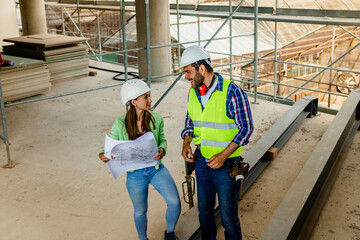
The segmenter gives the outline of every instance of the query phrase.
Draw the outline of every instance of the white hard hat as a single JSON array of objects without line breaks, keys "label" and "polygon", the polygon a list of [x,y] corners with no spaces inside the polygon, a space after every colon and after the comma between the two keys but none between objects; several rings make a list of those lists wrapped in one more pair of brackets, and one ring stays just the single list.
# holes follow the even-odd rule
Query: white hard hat
[{"label": "white hard hat", "polygon": [[150,91],[150,89],[145,82],[142,81],[137,79],[132,79],[125,82],[121,89],[121,100],[124,105],[126,105],[129,100],[135,99],[145,93],[146,93]]},{"label": "white hard hat", "polygon": [[193,45],[185,49],[185,50],[182,55],[180,63],[180,68],[182,68],[188,65],[196,62],[201,60],[205,60],[211,67],[211,63],[208,60],[210,57],[209,53],[202,47],[197,45]]}]

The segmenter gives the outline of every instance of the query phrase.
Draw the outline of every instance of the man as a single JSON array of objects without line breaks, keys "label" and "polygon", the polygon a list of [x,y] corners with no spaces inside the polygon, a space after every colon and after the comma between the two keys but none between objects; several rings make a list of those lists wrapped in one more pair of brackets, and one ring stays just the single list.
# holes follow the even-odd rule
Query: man
[{"label": "man", "polygon": [[[252,118],[249,103],[245,92],[233,82],[223,78],[220,74],[213,71],[209,53],[203,48],[199,46],[190,46],[183,53],[180,65],[185,74],[185,78],[192,83],[188,99],[188,110],[185,122],[185,128],[181,134],[183,141],[182,155],[186,162],[195,162],[195,169],[197,184],[199,219],[203,240],[211,240],[216,239],[217,231],[214,214],[216,192],[218,196],[222,225],[225,229],[225,239],[230,240],[243,239],[238,214],[238,203],[237,199],[239,186],[235,179],[229,176],[229,166],[232,161],[241,161],[241,146],[246,145],[253,130]],[[196,147],[194,156],[190,144],[193,140]]]}]

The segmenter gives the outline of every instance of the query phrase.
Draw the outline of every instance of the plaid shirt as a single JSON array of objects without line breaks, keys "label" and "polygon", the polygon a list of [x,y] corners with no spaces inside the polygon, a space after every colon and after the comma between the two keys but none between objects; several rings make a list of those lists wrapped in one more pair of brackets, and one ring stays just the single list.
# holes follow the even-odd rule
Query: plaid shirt
[{"label": "plaid shirt", "polygon": [[[226,111],[227,117],[234,120],[239,129],[238,133],[234,137],[232,141],[233,142],[241,146],[248,144],[249,139],[253,131],[253,127],[252,118],[250,107],[247,97],[246,93],[237,85],[232,81],[229,86],[227,94],[226,107]],[[194,137],[194,126],[192,121],[188,113],[187,113],[185,121],[185,127],[180,136],[184,139],[186,135]],[[223,78],[219,73],[215,73],[218,78],[218,82],[214,91],[222,91],[223,87]],[[201,96],[198,91],[195,91],[198,99],[201,104]],[[205,108],[202,106],[203,110]]]}]

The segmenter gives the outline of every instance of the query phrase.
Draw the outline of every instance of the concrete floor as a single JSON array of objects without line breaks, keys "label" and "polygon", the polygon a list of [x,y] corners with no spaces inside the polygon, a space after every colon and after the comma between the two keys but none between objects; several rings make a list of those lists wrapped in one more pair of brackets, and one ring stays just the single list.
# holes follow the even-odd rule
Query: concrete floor
[{"label": "concrete floor", "polygon": [[[0,240],[27,239],[31,240],[64,239],[138,239],[133,221],[133,208],[126,190],[124,174],[114,180],[107,166],[98,159],[98,154],[103,145],[105,131],[109,132],[115,118],[125,113],[125,109],[120,100],[119,87],[112,88],[7,108],[6,113],[12,158],[17,164],[15,168],[0,168]],[[276,159],[269,166],[249,190],[239,205],[239,214],[245,239],[257,239],[289,188],[334,116],[322,113],[319,116],[306,120],[285,146]],[[358,132],[327,203],[311,239],[360,239],[359,178],[360,138]],[[181,184],[184,180],[184,163],[180,154],[182,143],[180,136],[184,123],[189,85],[185,80],[181,80],[156,109],[164,117],[165,131],[168,142],[168,152],[163,162],[170,171],[182,196]],[[258,104],[251,104],[255,127],[255,131],[248,146],[242,148],[245,153],[290,107],[258,99]],[[161,239],[165,226],[165,202],[152,186],[149,193],[148,232],[149,239]],[[86,77],[56,83],[47,95],[51,95],[117,83],[111,79],[113,73],[99,71],[96,77]],[[152,84],[152,98],[154,103],[173,82],[156,82]],[[0,145],[1,150],[0,161],[4,166],[7,162],[4,143]],[[182,216],[189,210],[187,204],[182,200]],[[120,68],[109,64],[91,63],[115,69]],[[221,226],[217,239],[224,239]]]}]

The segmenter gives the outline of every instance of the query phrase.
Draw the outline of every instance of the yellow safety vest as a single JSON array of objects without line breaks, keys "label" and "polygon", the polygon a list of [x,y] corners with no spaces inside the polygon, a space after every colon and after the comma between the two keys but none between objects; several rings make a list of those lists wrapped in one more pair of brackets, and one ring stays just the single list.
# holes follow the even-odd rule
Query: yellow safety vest
[{"label": "yellow safety vest", "polygon": [[[206,158],[211,158],[212,156],[221,152],[230,144],[232,140],[239,130],[233,119],[227,117],[226,110],[226,99],[229,85],[231,81],[227,79],[223,79],[223,87],[222,91],[216,90],[212,94],[203,111],[200,102],[196,95],[195,90],[191,88],[189,96],[188,111],[190,117],[194,125],[194,133],[195,137],[193,141],[195,145],[201,144],[201,154]],[[241,147],[240,147],[232,153],[229,157],[237,157],[241,155]]]}]

